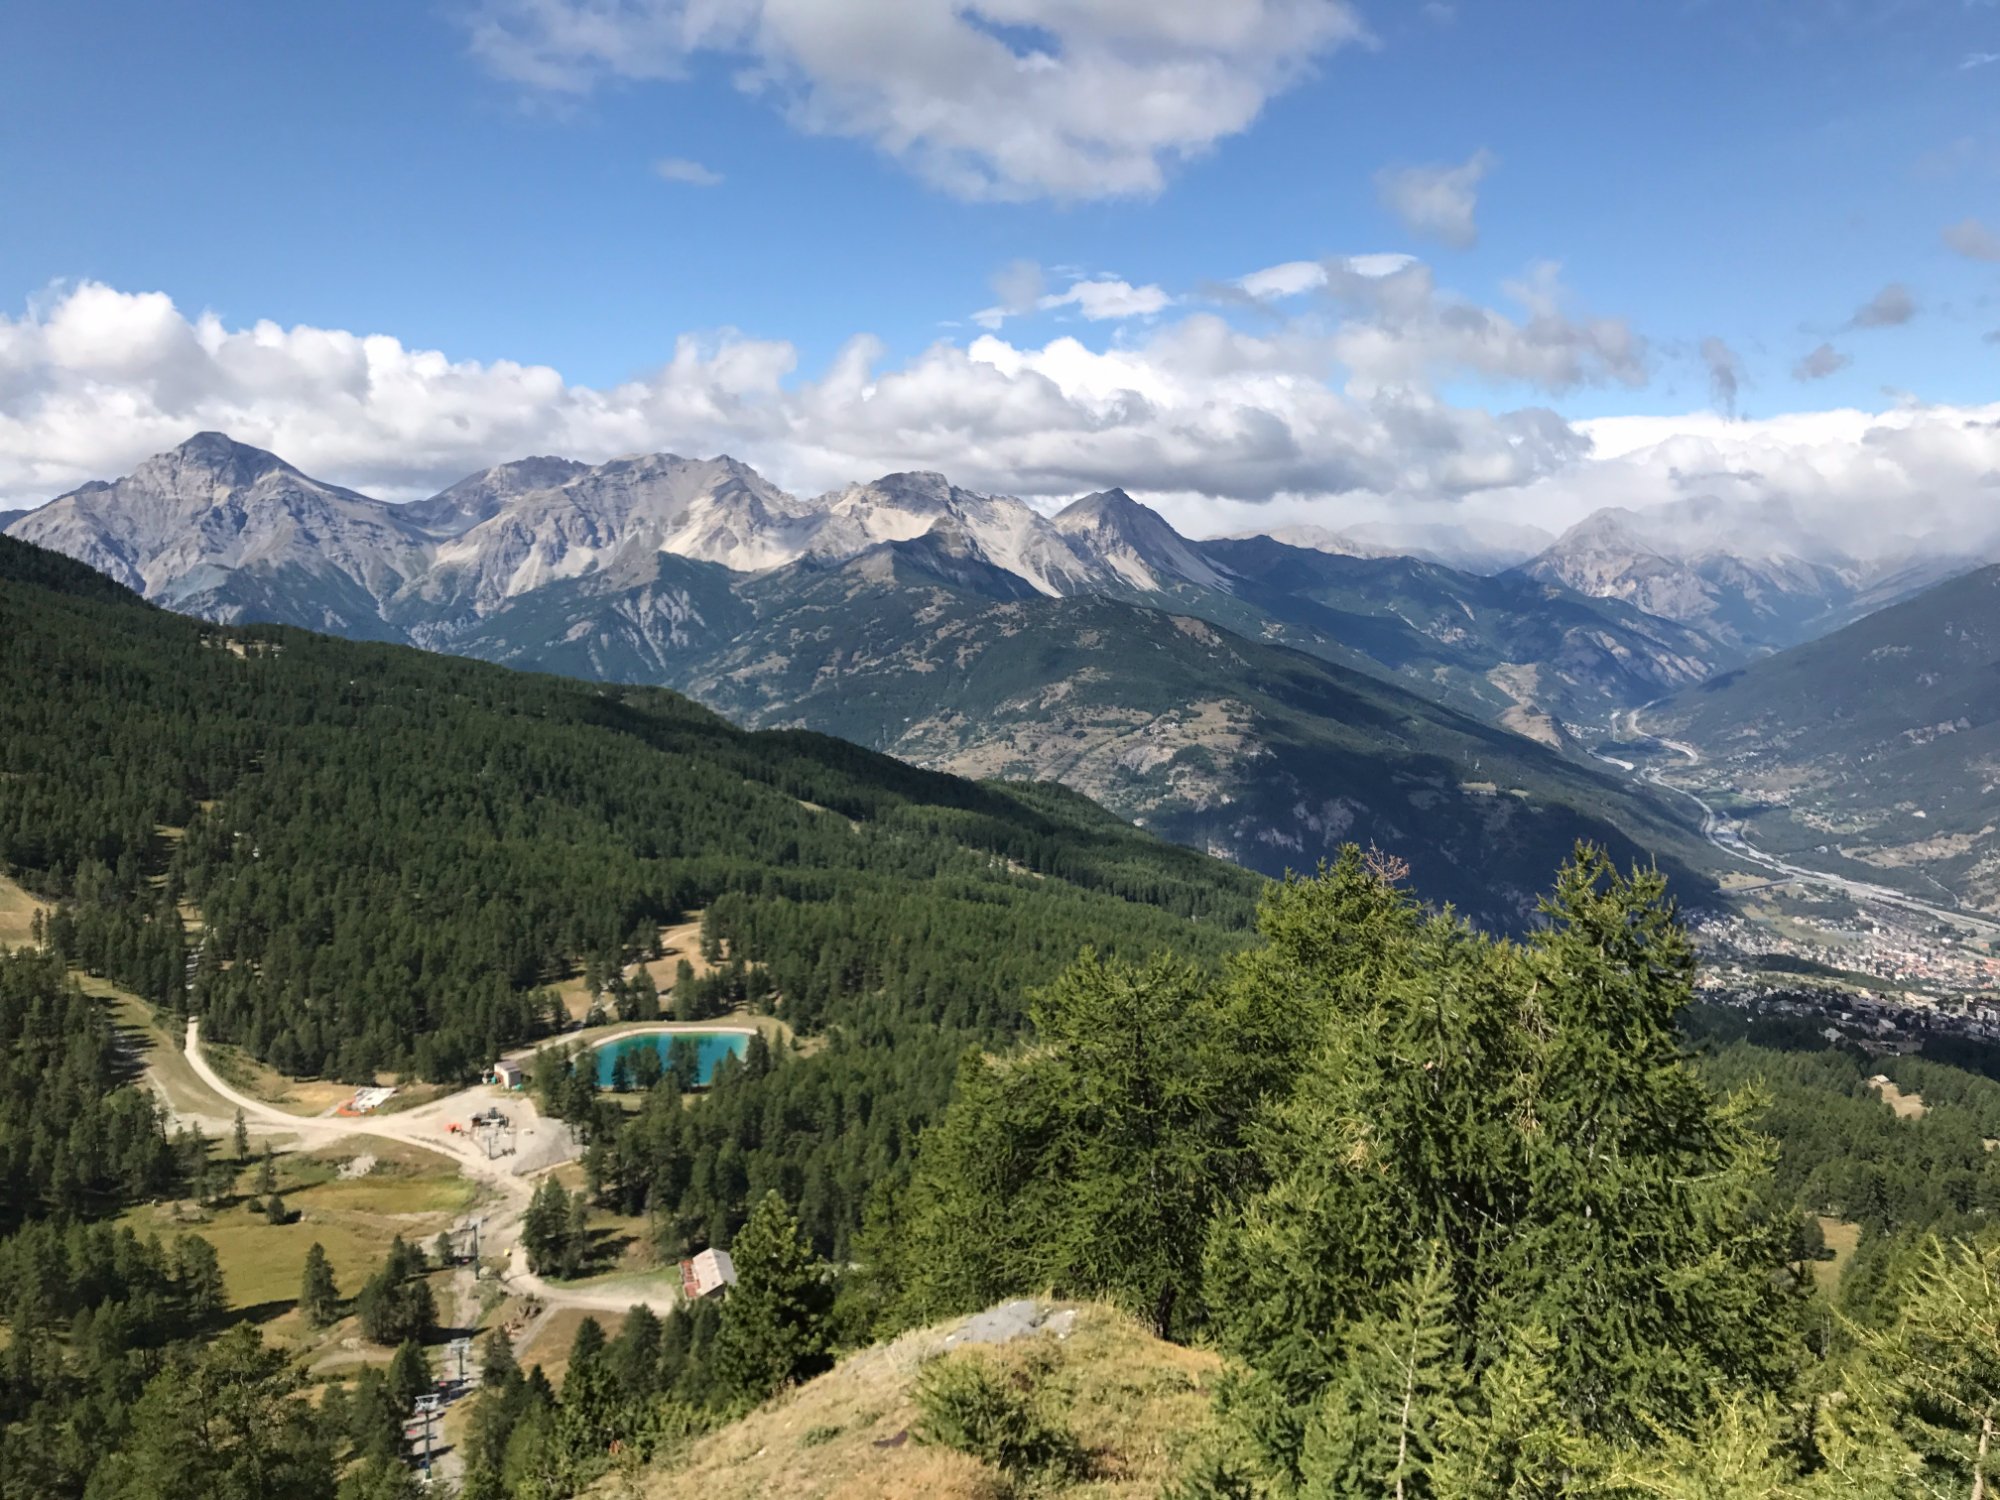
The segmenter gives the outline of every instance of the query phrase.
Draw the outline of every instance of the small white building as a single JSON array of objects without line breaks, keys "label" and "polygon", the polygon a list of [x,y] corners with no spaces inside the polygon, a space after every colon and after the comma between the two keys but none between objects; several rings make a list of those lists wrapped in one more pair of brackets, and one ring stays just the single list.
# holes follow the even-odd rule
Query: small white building
[{"label": "small white building", "polygon": [[510,1090],[519,1088],[524,1081],[525,1071],[523,1065],[518,1061],[503,1059],[495,1063],[493,1070],[494,1081],[502,1087]]},{"label": "small white building", "polygon": [[710,1248],[681,1263],[684,1296],[690,1301],[709,1295],[736,1284],[737,1278],[732,1259],[726,1251]]}]

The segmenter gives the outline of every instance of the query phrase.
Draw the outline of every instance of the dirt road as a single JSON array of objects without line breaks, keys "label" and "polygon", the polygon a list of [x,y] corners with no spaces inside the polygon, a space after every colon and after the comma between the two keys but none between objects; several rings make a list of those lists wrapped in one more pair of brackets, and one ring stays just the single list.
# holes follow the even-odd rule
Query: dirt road
[{"label": "dirt road", "polygon": [[[576,1287],[551,1283],[529,1271],[520,1238],[521,1223],[534,1192],[535,1178],[576,1154],[564,1123],[541,1118],[531,1099],[480,1085],[400,1113],[346,1117],[294,1115],[241,1092],[220,1076],[201,1049],[198,1020],[189,1020],[184,1057],[207,1088],[242,1112],[247,1123],[293,1135],[309,1150],[368,1137],[399,1142],[446,1158],[462,1175],[497,1197],[471,1210],[453,1227],[463,1229],[478,1220],[482,1253],[503,1252],[508,1258],[500,1279],[508,1294],[534,1297],[549,1306],[618,1312],[642,1304],[663,1314],[678,1304],[678,1286],[665,1276]],[[466,1134],[447,1132],[446,1124],[461,1123],[499,1103],[516,1123],[514,1153],[492,1158]]]}]

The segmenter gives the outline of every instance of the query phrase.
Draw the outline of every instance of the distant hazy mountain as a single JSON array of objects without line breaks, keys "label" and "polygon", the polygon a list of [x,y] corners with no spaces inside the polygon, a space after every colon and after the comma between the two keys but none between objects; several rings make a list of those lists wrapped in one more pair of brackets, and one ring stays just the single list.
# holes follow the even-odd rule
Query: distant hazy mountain
[{"label": "distant hazy mountain", "polygon": [[1556,539],[1552,533],[1530,525],[1501,523],[1482,518],[1454,524],[1389,522],[1363,523],[1336,531],[1313,525],[1280,526],[1232,540],[1264,535],[1289,545],[1339,555],[1358,557],[1411,557],[1474,573],[1495,573],[1522,563],[1540,553]]},{"label": "distant hazy mountain", "polygon": [[1786,650],[1676,696],[1647,713],[1644,727],[1688,741],[1752,800],[1748,816],[1758,845],[1823,865],[1852,864],[1854,871],[1936,894],[1939,884],[1993,911],[2000,907],[2000,567],[1987,567],[1931,588],[1818,640]]},{"label": "distant hazy mountain", "polygon": [[1177,583],[1228,591],[1236,580],[1201,547],[1180,536],[1158,513],[1130,498],[1123,490],[1114,489],[1081,497],[1056,515],[1052,524],[1079,557],[1095,568],[1100,578],[1107,574],[1140,592],[1159,591]]},{"label": "distant hazy mountain", "polygon": [[1904,549],[1865,560],[1846,555],[1781,501],[1727,508],[1712,501],[1692,500],[1636,512],[1618,508],[1600,510],[1574,525],[1520,571],[1592,596],[1622,599],[1648,612],[1693,626],[1726,645],[1747,652],[1779,649],[1826,633],[1865,613],[1976,565],[1976,559],[1932,556]]},{"label": "distant hazy mountain", "polygon": [[[1234,602],[1282,625],[1253,632],[1356,665],[1372,664],[1453,703],[1551,743],[1561,739],[1561,725],[1601,720],[1615,708],[1643,703],[1739,663],[1740,657],[1695,630],[1618,601],[1596,599],[1518,574],[1474,575],[1409,557],[1361,558],[1297,548],[1261,537],[1205,544],[1205,554],[1240,578]],[[1250,623],[1217,615],[1221,622],[1250,633]]]},{"label": "distant hazy mountain", "polygon": [[181,611],[223,620],[272,617],[348,635],[385,636],[378,603],[423,571],[429,560],[424,538],[398,508],[313,479],[269,453],[205,432],[113,483],[89,483],[12,523],[8,534],[70,555],[154,600]]}]

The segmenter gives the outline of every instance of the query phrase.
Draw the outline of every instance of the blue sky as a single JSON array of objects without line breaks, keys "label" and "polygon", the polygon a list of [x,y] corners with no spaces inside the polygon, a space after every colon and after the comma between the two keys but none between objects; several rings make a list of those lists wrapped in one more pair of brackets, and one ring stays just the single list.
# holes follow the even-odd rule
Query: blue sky
[{"label": "blue sky", "polygon": [[[967,347],[1003,266],[1033,262],[1050,297],[1079,277],[1157,288],[1172,302],[1149,316],[1087,320],[1069,305],[1007,319],[1000,336],[1024,350],[1073,334],[1094,351],[1134,350],[1196,312],[1255,334],[1364,316],[1299,296],[1262,309],[1215,298],[1217,285],[1280,262],[1394,252],[1422,257],[1435,289],[1525,325],[1509,289],[1556,262],[1564,317],[1619,322],[1644,353],[1572,379],[1503,359],[1425,362],[1424,398],[1489,412],[1548,406],[1570,421],[1731,408],[1710,367],[1734,369],[1738,415],[1989,400],[2000,355],[2000,265],[1946,245],[1950,225],[2000,226],[2000,61],[2000,6],[1985,0],[1761,0],[1681,4],[1546,0],[1440,5],[1243,0],[1273,31],[1312,37],[1310,63],[1293,68],[1269,37],[1149,35],[1135,0],[991,0],[970,21],[1023,56],[1090,50],[1121,87],[1169,54],[1211,60],[1254,99],[1243,128],[1200,104],[1091,178],[1094,118],[1115,134],[1146,104],[1142,93],[1061,100],[1083,122],[1024,171],[983,158],[982,129],[1005,136],[1015,110],[969,119],[948,65],[897,56],[895,27],[856,45],[882,47],[904,110],[958,115],[942,168],[936,140],[909,139],[813,49],[815,0],[721,0],[744,24],[690,48],[683,0],[356,0],[340,6],[14,2],[0,69],[0,291],[25,323],[79,282],[168,296],[182,316],[385,335],[456,361],[546,363],[587,389],[649,378],[685,335],[727,330],[790,346],[789,385],[818,379],[855,334],[872,335],[883,368],[916,360],[939,339]],[[1399,214],[1383,174],[1484,163],[1460,205],[1478,237]],[[76,459],[74,436],[17,458],[17,487],[46,481]],[[1889,286],[1908,292],[1885,320],[1856,328],[1855,313]],[[593,17],[620,29],[599,52],[575,40]],[[663,158],[698,164],[709,185],[662,178]],[[1831,374],[1805,382],[1793,367],[1824,343]],[[1132,192],[1135,156],[1158,175]]]}]

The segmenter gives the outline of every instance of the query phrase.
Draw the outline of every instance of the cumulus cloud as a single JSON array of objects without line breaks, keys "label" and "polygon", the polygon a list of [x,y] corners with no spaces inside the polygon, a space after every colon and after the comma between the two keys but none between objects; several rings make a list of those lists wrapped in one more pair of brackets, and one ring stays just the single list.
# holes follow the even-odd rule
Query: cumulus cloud
[{"label": "cumulus cloud", "polygon": [[1910,291],[1900,283],[1889,283],[1856,311],[1850,321],[1850,326],[1856,328],[1878,328],[1899,326],[1909,323],[1918,311]]},{"label": "cumulus cloud", "polygon": [[666,157],[654,162],[654,172],[664,181],[700,187],[717,186],[725,180],[723,175],[694,160],[678,157]]},{"label": "cumulus cloud", "polygon": [[1777,511],[1796,517],[1798,533],[1857,556],[1901,555],[1930,545],[1959,556],[2000,546],[1992,503],[1994,476],[2000,473],[2000,403],[1977,407],[1908,404],[1880,414],[1846,408],[1733,422],[1718,414],[1605,418],[1577,424],[1593,445],[1592,461],[1538,476],[1528,486],[1479,496],[1481,506],[1502,514],[1560,519],[1606,505],[1635,507],[1691,499],[1740,514]]},{"label": "cumulus cloud", "polygon": [[1080,198],[1156,194],[1172,165],[1248,128],[1271,98],[1297,83],[1320,57],[1367,34],[1347,0],[969,0],[898,0],[892,5],[839,0],[486,0],[472,13],[471,48],[496,74],[535,89],[578,95],[608,80],[655,82],[677,80],[704,63],[726,68],[745,92],[770,100],[800,131],[867,141],[938,188],[971,199]]},{"label": "cumulus cloud", "polygon": [[1829,377],[1852,363],[1851,358],[1833,347],[1830,343],[1822,342],[1819,346],[1800,358],[1792,367],[1793,378],[1801,382],[1809,382]]},{"label": "cumulus cloud", "polygon": [[[1035,347],[984,334],[963,345],[944,341],[897,365],[871,337],[855,337],[824,370],[801,375],[793,345],[726,332],[678,339],[665,363],[644,377],[603,389],[570,383],[548,366],[460,361],[380,335],[265,323],[233,328],[212,314],[184,315],[167,297],[81,283],[0,324],[0,504],[35,504],[88,479],[110,476],[204,428],[219,429],[282,454],[310,472],[396,499],[425,494],[477,468],[524,453],[557,452],[593,460],[631,451],[731,452],[808,492],[895,468],[936,468],[988,489],[1048,498],[1116,484],[1257,502],[1282,493],[1467,493],[1577,461],[1585,446],[1568,424],[1541,407],[1499,412],[1451,405],[1432,393],[1431,379],[1494,373],[1546,387],[1608,377],[1629,351],[1622,337],[1561,316],[1546,277],[1532,286],[1537,305],[1515,319],[1436,292],[1419,266],[1371,279],[1340,267],[1342,314],[1252,335],[1212,312],[1186,313],[1106,349],[1067,335]],[[1130,301],[1141,289],[1076,295]]]},{"label": "cumulus cloud", "polygon": [[1327,293],[1346,315],[1329,337],[1330,353],[1350,371],[1350,389],[1429,383],[1461,374],[1558,393],[1593,385],[1641,386],[1647,378],[1647,348],[1644,340],[1621,319],[1573,314],[1554,263],[1541,263],[1505,287],[1521,314],[1515,318],[1439,289],[1431,267],[1413,260],[1386,274],[1368,274],[1343,261],[1325,262]]},{"label": "cumulus cloud", "polygon": [[1410,233],[1435,239],[1456,249],[1470,249],[1479,240],[1476,218],[1478,186],[1498,161],[1492,154],[1482,148],[1460,165],[1424,165],[1388,168],[1377,174],[1376,183],[1381,199]]},{"label": "cumulus cloud", "polygon": [[2000,235],[1976,218],[1969,217],[1943,230],[1942,237],[1947,246],[1958,253],[1972,259],[1990,262],[2000,262]]},{"label": "cumulus cloud", "polygon": [[1709,336],[1701,341],[1699,352],[1707,371],[1713,405],[1726,416],[1733,418],[1737,415],[1738,398],[1744,375],[1742,363],[1735,351],[1721,337]]},{"label": "cumulus cloud", "polygon": [[1619,323],[1567,314],[1553,270],[1540,268],[1515,288],[1519,309],[1509,316],[1441,293],[1420,264],[1372,278],[1326,261],[1328,317],[1303,317],[1251,333],[1212,311],[1179,312],[1105,348],[1068,334],[1034,346],[987,333],[892,362],[878,340],[856,336],[822,369],[802,372],[793,345],[729,332],[679,338],[656,370],[614,387],[581,386],[547,366],[458,360],[381,335],[184,314],[168,297],[87,283],[55,291],[17,318],[0,317],[0,508],[38,503],[89,479],[112,477],[202,429],[218,429],[281,454],[310,473],[388,498],[415,498],[495,461],[546,451],[597,461],[627,451],[732,452],[796,491],[814,493],[888,470],[933,467],[972,487],[1049,502],[1117,484],[1145,494],[1196,535],[1288,520],[1436,511],[1562,525],[1593,507],[1708,496],[1727,503],[1782,499],[1862,538],[1888,524],[1964,540],[1989,519],[2000,454],[2000,410],[1906,406],[1885,414],[1846,411],[1732,422],[1719,413],[1570,422],[1534,401],[1508,410],[1453,404],[1436,393],[1442,383],[1479,377],[1556,388],[1585,381],[1616,385],[1643,374],[1643,346]]}]

